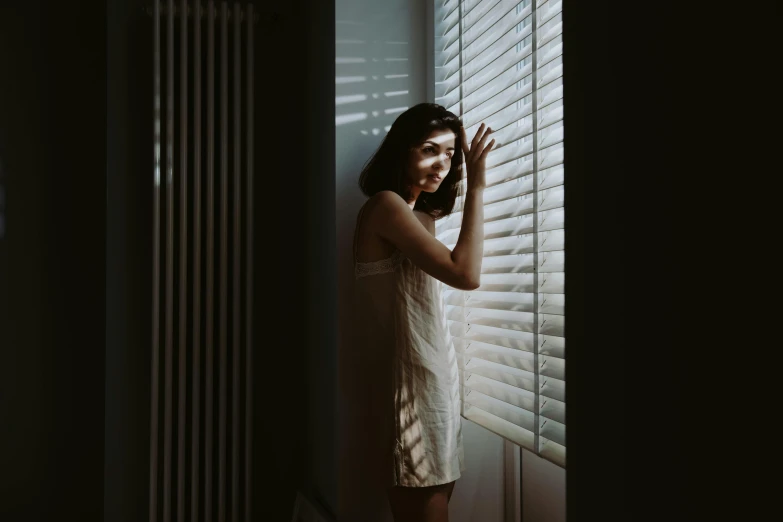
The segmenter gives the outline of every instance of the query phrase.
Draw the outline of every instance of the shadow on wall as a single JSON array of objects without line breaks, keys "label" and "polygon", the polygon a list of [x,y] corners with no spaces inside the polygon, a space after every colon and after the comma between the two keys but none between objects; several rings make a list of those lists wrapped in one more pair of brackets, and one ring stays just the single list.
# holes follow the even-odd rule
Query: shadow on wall
[{"label": "shadow on wall", "polygon": [[[338,220],[338,265],[341,271],[350,268],[352,236],[356,215],[365,198],[358,186],[359,175],[363,166],[380,144],[396,118],[411,106],[422,100],[411,93],[411,86],[416,82],[411,73],[410,42],[377,38],[381,35],[373,35],[374,39],[368,39],[365,33],[371,32],[371,25],[357,22],[337,21],[338,30],[335,86],[336,92],[335,107]],[[347,35],[355,35],[355,38],[346,38]]]},{"label": "shadow on wall", "polygon": [[[359,22],[336,21],[339,35],[355,33],[356,38],[338,38],[336,42],[337,51],[336,64],[336,114],[335,123],[338,135],[338,165],[347,157],[339,153],[347,153],[352,156],[368,147],[375,148],[381,141],[376,137],[386,133],[396,118],[411,106],[424,100],[412,98],[411,84],[417,82],[423,84],[423,78],[414,79],[411,74],[412,61],[410,42],[391,39],[367,39],[366,33],[372,25]],[[360,141],[354,144],[353,150],[340,149],[340,136],[352,135]],[[372,35],[377,38],[381,35]]]},{"label": "shadow on wall", "polygon": [[[338,292],[338,381],[346,366],[344,362],[351,352],[350,331],[353,315],[352,301],[354,282],[352,244],[358,211],[367,198],[359,190],[358,181],[361,169],[375,151],[398,116],[410,107],[426,100],[426,80],[424,35],[417,28],[424,28],[425,5],[413,0],[371,1],[343,0],[337,2],[335,28],[335,111]],[[363,482],[350,471],[353,464],[350,437],[356,427],[350,426],[347,414],[351,408],[344,393],[338,395],[338,471],[339,481],[338,520],[358,520],[391,521],[385,491],[362,490]]]},{"label": "shadow on wall", "polygon": [[[338,252],[340,292],[342,298],[349,297],[353,289],[352,242],[357,213],[365,198],[358,186],[359,175],[364,164],[376,150],[396,118],[411,106],[423,101],[425,92],[424,59],[421,45],[399,35],[410,31],[409,14],[407,9],[390,9],[385,19],[361,21],[336,20],[336,95],[335,102]],[[347,301],[340,304],[350,305]]]},{"label": "shadow on wall", "polygon": [[426,89],[424,46],[423,35],[412,35],[415,24],[421,25],[421,20],[411,21],[424,16],[423,6],[416,11],[406,8],[411,2],[400,2],[376,11],[361,3],[350,2],[367,14],[357,14],[364,21],[336,20],[336,51],[335,104],[337,195],[338,209],[338,252],[340,269],[346,269],[346,259],[352,256],[350,246],[357,211],[365,199],[358,187],[358,178],[363,165],[377,148],[397,117],[411,106],[425,101]]}]

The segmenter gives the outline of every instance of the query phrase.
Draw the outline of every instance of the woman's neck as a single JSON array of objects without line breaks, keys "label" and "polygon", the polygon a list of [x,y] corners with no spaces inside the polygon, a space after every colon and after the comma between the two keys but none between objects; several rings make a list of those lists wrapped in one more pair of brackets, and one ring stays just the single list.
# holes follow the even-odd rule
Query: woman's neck
[{"label": "woman's neck", "polygon": [[413,187],[411,188],[410,197],[411,199],[407,202],[409,207],[413,210],[415,208],[416,202],[421,192],[421,189],[417,187]]}]

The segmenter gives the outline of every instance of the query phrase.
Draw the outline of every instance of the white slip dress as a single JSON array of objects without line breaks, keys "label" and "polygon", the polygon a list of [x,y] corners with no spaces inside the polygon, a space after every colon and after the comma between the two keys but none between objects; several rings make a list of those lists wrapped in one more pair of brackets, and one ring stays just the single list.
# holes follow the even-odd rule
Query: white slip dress
[{"label": "white slip dress", "polygon": [[372,262],[356,262],[357,242],[363,210],[358,215],[354,243],[355,283],[355,312],[354,339],[350,365],[352,390],[355,400],[355,418],[362,430],[351,450],[364,467],[363,476],[368,482],[384,486],[424,487],[445,484],[457,480],[465,469],[461,427],[461,403],[458,367],[454,345],[448,327],[442,295],[442,283],[420,269],[397,250],[389,259]]}]

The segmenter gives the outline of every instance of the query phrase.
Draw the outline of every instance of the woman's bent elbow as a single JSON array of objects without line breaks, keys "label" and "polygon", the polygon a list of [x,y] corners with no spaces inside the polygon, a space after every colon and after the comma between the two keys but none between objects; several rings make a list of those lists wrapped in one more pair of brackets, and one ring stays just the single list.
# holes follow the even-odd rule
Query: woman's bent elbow
[{"label": "woman's bent elbow", "polygon": [[480,285],[480,278],[466,277],[460,281],[460,285],[459,290],[469,291],[476,290]]}]

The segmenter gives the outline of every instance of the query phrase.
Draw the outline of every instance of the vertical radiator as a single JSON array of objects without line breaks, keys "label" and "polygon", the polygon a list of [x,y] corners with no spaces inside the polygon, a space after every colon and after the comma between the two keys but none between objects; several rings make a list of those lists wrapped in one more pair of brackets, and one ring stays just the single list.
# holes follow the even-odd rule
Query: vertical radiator
[{"label": "vertical radiator", "polygon": [[251,521],[252,404],[253,168],[253,29],[256,18],[252,4],[155,0],[152,8],[154,77],[153,270],[149,508],[149,522]]}]

